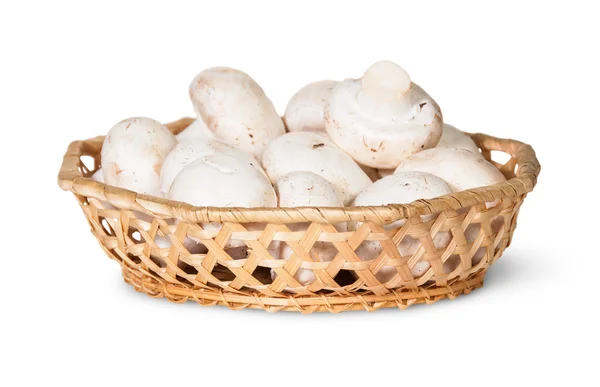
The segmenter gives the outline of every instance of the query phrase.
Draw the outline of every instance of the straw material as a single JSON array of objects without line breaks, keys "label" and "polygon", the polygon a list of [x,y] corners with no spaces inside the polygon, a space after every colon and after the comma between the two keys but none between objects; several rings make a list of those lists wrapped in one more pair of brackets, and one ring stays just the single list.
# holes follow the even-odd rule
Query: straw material
[{"label": "straw material", "polygon": [[[332,208],[225,208],[199,207],[141,194],[93,181],[89,177],[100,165],[100,152],[104,137],[72,142],[65,155],[58,179],[61,188],[74,193],[98,241],[109,257],[120,263],[124,279],[136,289],[154,297],[164,297],[175,302],[195,301],[206,306],[221,304],[233,309],[254,308],[270,311],[286,310],[310,313],[315,311],[376,310],[383,307],[405,308],[416,303],[431,303],[446,298],[452,298],[481,286],[487,268],[500,257],[512,239],[519,209],[525,197],[535,186],[540,167],[532,147],[517,141],[496,138],[482,134],[472,134],[484,157],[494,163],[509,180],[502,183],[402,205]],[[364,241],[378,241],[384,250],[374,259],[362,261],[355,251]],[[331,262],[322,262],[312,248],[317,241],[333,245],[338,251]],[[246,259],[232,259],[226,246],[230,240],[242,241],[247,248]],[[402,257],[396,246],[406,238],[418,239],[420,245],[414,254]],[[277,260],[271,255],[272,247],[285,242],[294,252],[289,260]],[[313,272],[316,280],[304,286],[294,277],[300,269]],[[191,254],[184,245],[190,237],[207,248],[203,253]],[[438,250],[432,240],[440,233],[451,233],[451,243]],[[175,134],[184,129],[193,119],[185,118],[167,125]],[[504,165],[491,160],[491,151],[500,151],[512,156]],[[354,231],[340,232],[333,226],[339,222],[361,223]],[[418,262],[428,261],[430,267],[416,279],[411,271]],[[395,268],[395,275],[381,283],[379,270]],[[216,222],[223,226],[217,231],[202,228],[203,222]],[[291,231],[291,223],[310,223],[305,231]],[[402,227],[390,230],[382,227],[403,219],[407,220]],[[87,156],[93,160],[93,166],[86,166],[81,159]],[[421,215],[435,214],[431,220],[424,221]]]}]

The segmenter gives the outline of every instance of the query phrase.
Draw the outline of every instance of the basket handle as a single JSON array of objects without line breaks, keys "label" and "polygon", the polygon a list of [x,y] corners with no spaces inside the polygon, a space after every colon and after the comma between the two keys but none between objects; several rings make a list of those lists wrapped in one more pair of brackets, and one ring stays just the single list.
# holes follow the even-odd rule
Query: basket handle
[{"label": "basket handle", "polygon": [[498,138],[488,135],[480,133],[469,133],[479,148],[484,149],[501,151],[507,153],[516,160],[518,167],[515,175],[520,178],[531,179],[532,186],[531,189],[536,185],[538,177],[541,171],[541,166],[538,160],[534,149],[529,145],[516,140]]}]

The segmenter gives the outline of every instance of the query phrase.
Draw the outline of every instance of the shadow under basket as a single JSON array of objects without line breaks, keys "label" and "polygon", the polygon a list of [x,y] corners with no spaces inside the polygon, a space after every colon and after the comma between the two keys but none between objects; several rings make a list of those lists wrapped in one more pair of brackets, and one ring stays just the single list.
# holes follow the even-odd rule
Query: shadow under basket
[{"label": "shadow under basket", "polygon": [[[470,134],[485,156],[508,178],[507,182],[402,205],[332,208],[229,208],[195,207],[188,204],[141,194],[94,181],[89,178],[99,167],[103,136],[70,143],[57,180],[61,188],[74,194],[105,254],[121,264],[123,279],[137,290],[156,298],[164,297],[174,302],[193,300],[204,306],[222,304],[232,309],[253,308],[274,311],[282,310],[309,313],[317,311],[375,310],[385,307],[405,308],[413,304],[428,303],[469,293],[482,285],[487,268],[498,259],[509,245],[516,227],[519,210],[524,198],[535,186],[540,167],[532,147],[517,141],[496,138],[483,134]],[[275,259],[271,253],[284,243],[292,250],[289,260]],[[365,244],[377,244],[379,252],[369,259],[358,255]],[[166,125],[177,134],[193,121],[189,117]],[[321,261],[318,252],[327,247],[333,252],[331,261]],[[411,255],[402,255],[398,246],[410,242]],[[351,231],[341,232],[335,226],[345,222]],[[207,222],[218,223],[221,227],[203,227]],[[504,156],[504,162],[493,161],[497,156]],[[206,182],[206,189],[219,182]],[[400,220],[402,227],[389,226]]]}]

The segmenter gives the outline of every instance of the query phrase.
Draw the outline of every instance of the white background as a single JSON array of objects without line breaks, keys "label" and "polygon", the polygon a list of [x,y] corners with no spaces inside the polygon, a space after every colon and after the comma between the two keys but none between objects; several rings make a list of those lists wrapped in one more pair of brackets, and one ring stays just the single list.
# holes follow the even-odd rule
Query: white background
[{"label": "white background", "polygon": [[[47,385],[74,386],[105,385],[331,385],[419,385],[436,386],[563,384],[598,385],[598,232],[598,163],[600,70],[598,12],[589,3],[570,1],[561,6],[539,3],[488,3],[368,1],[360,2],[291,1],[257,2],[140,2],[1,2],[0,11],[1,213],[1,251],[0,386]],[[204,308],[192,303],[180,305],[150,298],[123,284],[117,264],[106,258],[94,239],[72,195],[60,190],[55,181],[68,142],[102,134],[121,119],[142,114],[166,122],[192,113],[186,86],[197,73],[208,66],[225,65],[242,69],[258,80],[282,114],[288,98],[306,82],[357,77],[373,62],[383,59],[395,60],[442,105],[445,120],[467,131],[482,131],[496,136],[514,138],[534,145],[543,167],[538,186],[523,205],[513,244],[489,272],[484,287],[456,300],[399,310],[310,315]]]}]

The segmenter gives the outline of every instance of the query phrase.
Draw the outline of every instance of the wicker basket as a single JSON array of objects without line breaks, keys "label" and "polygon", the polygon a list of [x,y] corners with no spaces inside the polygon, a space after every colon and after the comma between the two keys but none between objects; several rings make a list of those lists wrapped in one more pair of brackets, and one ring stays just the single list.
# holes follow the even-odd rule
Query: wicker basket
[{"label": "wicker basket", "polygon": [[[403,205],[335,208],[203,208],[137,193],[93,181],[89,177],[99,165],[103,137],[73,142],[67,150],[58,178],[60,188],[74,193],[95,235],[106,254],[121,265],[124,280],[136,289],[153,297],[164,297],[177,303],[192,299],[204,306],[223,304],[233,309],[254,308],[275,311],[283,310],[310,313],[315,311],[376,310],[383,307],[405,308],[416,303],[430,303],[468,293],[482,285],[487,268],[500,257],[511,241],[520,207],[525,197],[535,186],[540,167],[532,147],[517,141],[496,138],[482,134],[471,134],[484,156],[491,161],[491,151],[500,151],[512,156],[504,165],[492,161],[509,180],[503,183]],[[362,242],[376,240],[382,245],[383,251],[375,260],[363,261],[354,252]],[[322,262],[310,251],[316,241],[333,244],[339,253],[331,262]],[[230,238],[243,241],[248,249],[247,258],[235,260],[223,249]],[[289,260],[276,260],[269,254],[268,247],[277,241],[288,244],[295,252]],[[395,245],[406,237],[419,238],[420,246],[412,256],[401,256]],[[205,254],[190,254],[183,243],[188,236],[201,241],[209,251]],[[304,287],[293,276],[299,268],[312,271],[317,280]],[[451,232],[452,239],[447,247],[437,250],[432,241],[439,232]],[[386,282],[379,282],[377,273],[384,266],[395,267],[397,274]],[[431,267],[420,277],[414,278],[410,270],[420,261],[428,261]],[[338,232],[333,225],[340,222],[360,222],[354,232]],[[185,118],[167,125],[176,134],[193,120]],[[202,222],[217,222],[222,224],[220,231],[211,233],[200,226]],[[301,222],[311,222],[306,231],[291,232],[287,225]],[[383,226],[402,219],[408,219],[400,229],[386,230]],[[475,239],[468,241],[464,232],[471,225],[479,230]],[[81,159],[89,155],[94,161],[94,166],[87,167]],[[245,228],[249,222],[262,225],[260,230]],[[435,214],[434,219],[426,221],[420,215]],[[473,263],[475,254],[484,255],[478,263]],[[448,269],[448,260],[455,260],[456,267]],[[208,189],[219,182],[207,182]],[[498,201],[492,208],[485,204]],[[271,269],[278,275],[271,279]],[[171,241],[166,246],[158,241]]]}]

